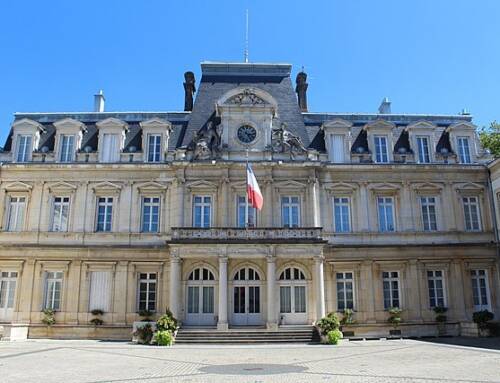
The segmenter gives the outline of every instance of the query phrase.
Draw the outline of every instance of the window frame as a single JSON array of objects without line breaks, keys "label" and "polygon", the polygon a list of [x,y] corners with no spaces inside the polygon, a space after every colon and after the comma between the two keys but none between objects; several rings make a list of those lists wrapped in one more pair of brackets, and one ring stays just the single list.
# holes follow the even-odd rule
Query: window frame
[{"label": "window frame", "polygon": [[[208,228],[212,227],[213,217],[213,196],[210,194],[193,194],[192,197],[192,227],[197,228]],[[198,226],[196,219],[196,207],[199,206],[201,210],[200,218],[201,220]],[[209,221],[207,225],[205,222],[205,210],[208,206],[209,210]],[[196,198],[201,198],[201,202],[196,202]],[[205,202],[205,198],[209,198],[209,202]]]},{"label": "window frame", "polygon": [[[373,138],[374,142],[375,154],[375,162],[380,164],[381,163],[389,163],[390,161],[389,151],[389,147],[388,143],[389,139],[387,135],[379,134],[374,134]],[[383,139],[385,143],[384,147],[378,142],[376,142],[380,140]],[[380,153],[379,152],[379,148],[381,149]],[[383,149],[385,149],[385,154],[384,151]],[[385,155],[385,159],[384,161],[384,157]]]},{"label": "window frame", "polygon": [[[43,309],[50,309],[56,311],[62,311],[63,300],[64,276],[64,272],[59,270],[56,271],[46,270],[44,276],[44,297],[42,305]],[[51,297],[49,297],[49,287],[51,282],[55,284],[59,284],[59,298],[56,302],[55,298],[56,294],[56,289],[53,289],[52,292]],[[55,275],[51,278],[50,275]],[[50,304],[48,303],[50,298]],[[57,302],[57,305],[54,303]]]},{"label": "window frame", "polygon": [[[445,271],[441,269],[426,269],[427,289],[427,296],[430,310],[436,307],[447,307],[448,303],[447,302],[446,279],[445,275]],[[440,279],[441,283],[443,305],[438,305],[439,298],[437,294],[436,281],[439,281]],[[434,285],[432,289],[434,291],[431,295],[431,290],[430,281],[433,281]],[[441,276],[436,276],[437,271],[441,273]],[[432,306],[432,300],[433,298],[436,304]],[[430,272],[433,275],[429,275]]]},{"label": "window frame", "polygon": [[[137,312],[144,310],[147,310],[155,313],[158,309],[158,283],[159,281],[157,272],[138,272],[137,279],[137,291],[136,304]],[[141,301],[141,288],[144,283],[146,287],[146,299]],[[151,301],[154,307],[153,309],[150,308],[151,306],[150,294],[152,290],[149,286],[154,283],[154,300]],[[141,303],[145,301],[145,308],[141,308]],[[150,278],[153,274],[156,278]],[[145,278],[141,277],[146,274]]]},{"label": "window frame", "polygon": [[[378,229],[379,233],[392,233],[396,232],[396,204],[395,197],[391,195],[392,196],[384,195],[377,195],[376,198],[377,217]],[[392,230],[387,230],[387,207],[388,205],[386,201],[387,199],[391,199],[391,209],[392,213],[391,217],[392,221]],[[380,199],[384,200],[382,203],[384,207],[384,211],[385,223],[386,228],[384,230],[381,225],[380,204]]]},{"label": "window frame", "polygon": [[[52,197],[51,212],[50,231],[53,232],[69,232],[71,213],[71,207],[72,199],[70,196],[66,195],[55,195]],[[55,230],[54,226],[56,222],[56,218],[55,214],[56,210],[56,199],[58,199],[59,198],[64,199],[68,198],[67,205],[67,218],[66,225],[65,229],[59,230]],[[62,213],[62,208],[61,211]]]},{"label": "window frame", "polygon": [[[301,196],[297,194],[289,194],[285,195],[280,195],[280,204],[281,222],[281,226],[285,228],[300,228],[301,226]],[[288,224],[285,224],[285,215],[284,217],[285,206],[287,206],[289,220],[291,219],[293,222],[293,208],[296,207],[297,209],[297,223],[295,226],[292,221],[292,225]],[[292,202],[293,197],[297,199],[297,202]],[[284,202],[284,199],[288,199],[288,202]]]},{"label": "window frame", "polygon": [[[491,311],[492,298],[491,294],[489,273],[487,268],[477,268],[471,268],[469,274],[471,286],[472,302],[475,311],[485,310]],[[482,300],[481,293],[481,289],[479,281],[482,277],[485,282],[485,286],[487,302],[485,305],[482,301],[478,306],[474,302],[474,285],[473,280],[476,279],[478,283],[477,287],[479,288],[478,295],[481,302]],[[479,275],[482,270],[484,273],[483,275]]]},{"label": "window frame", "polygon": [[[34,138],[32,134],[18,133],[16,136],[16,141],[15,163],[22,163],[29,162],[32,160],[33,146]],[[22,139],[26,139],[29,138],[29,143],[24,143],[23,147],[23,151],[21,152],[21,143]],[[22,158],[19,157],[22,152]]]},{"label": "window frame", "polygon": [[[150,163],[158,163],[162,162],[162,134],[160,133],[149,133],[147,136],[147,162]],[[151,139],[154,139],[153,138],[158,141],[153,144],[153,147],[155,150],[151,151]],[[158,149],[158,152],[155,151]]]},{"label": "window frame", "polygon": [[[460,164],[471,164],[472,162],[471,147],[471,138],[468,136],[458,136],[456,137],[457,143],[457,151],[458,156],[457,156]],[[468,145],[464,145],[463,143],[464,139]]]},{"label": "window frame", "polygon": [[[107,233],[113,231],[114,217],[113,218],[114,212],[115,196],[103,195],[97,195],[96,198],[96,209],[95,228],[95,232],[100,233]],[[104,216],[105,218],[103,224],[103,228],[99,229],[100,224],[99,221],[99,217],[100,199],[105,199],[104,204]],[[107,224],[108,223],[106,218],[109,214],[110,217],[109,230],[106,230]],[[111,211],[111,215],[107,211],[110,205]],[[109,199],[112,199],[110,204]]]},{"label": "window frame", "polygon": [[[157,195],[142,195],[141,198],[141,220],[140,227],[141,233],[159,233],[161,229],[160,224],[161,226],[161,210],[162,208],[161,197]],[[152,217],[155,215],[151,213],[148,215],[150,216],[149,229],[145,231],[145,210],[146,204],[145,199],[150,199],[151,201],[147,204],[151,209],[157,206],[158,210],[157,215],[157,219],[156,223],[152,222]],[[155,223],[158,228],[155,230],[151,230],[151,228]],[[156,199],[159,201],[155,202],[152,200]]]},{"label": "window frame", "polygon": [[[391,308],[396,307],[402,309],[403,307],[402,303],[401,288],[401,272],[398,270],[392,270],[388,271],[382,271],[382,283],[383,301],[384,311],[388,311]],[[384,282],[389,282],[389,296],[390,304],[388,307],[386,304],[385,292],[386,290],[384,287]],[[394,305],[395,298],[394,297],[394,292],[395,290],[392,285],[392,282],[397,282],[397,286],[398,298],[397,296],[398,305]],[[397,273],[397,278],[392,275],[393,273]],[[383,275],[387,273],[387,278]]]},{"label": "window frame", "polygon": [[[59,145],[58,162],[63,163],[69,163],[75,161],[77,139],[76,135],[70,134],[61,134],[59,137]],[[71,139],[71,147],[68,145],[65,146],[65,139]],[[64,152],[65,147],[71,149]]]},{"label": "window frame", "polygon": [[[28,197],[24,195],[14,194],[8,196],[8,200],[6,220],[5,225],[5,231],[10,232],[21,232],[25,230],[26,224],[28,200]],[[24,210],[20,216],[19,211],[20,200],[15,203],[16,207],[15,212],[16,210],[15,219],[15,225],[14,229],[11,225],[13,209],[13,198],[18,200],[22,198],[23,200],[22,205]],[[21,223],[19,226],[18,218],[21,218]]]},{"label": "window frame", "polygon": [[[237,227],[241,228],[245,228],[247,226],[245,225],[241,225],[240,218],[243,218],[243,221],[245,221],[245,212],[243,213],[243,217],[241,217],[240,211],[240,207],[242,207],[244,211],[246,208],[246,200],[247,196],[245,195],[239,194],[237,195],[236,196],[236,223]],[[257,227],[257,209],[249,205],[248,211],[249,213],[249,217],[253,217],[253,222],[251,226],[249,223],[249,227]],[[243,203],[241,200],[239,199],[243,199]]]},{"label": "window frame", "polygon": [[[351,198],[350,196],[340,195],[332,195],[333,223],[333,231],[336,233],[348,233],[352,232],[352,217]],[[347,202],[340,201],[338,206],[343,207],[347,207],[347,230],[344,230],[344,223],[342,218],[340,224],[342,226],[341,231],[337,229],[336,206],[336,200],[342,200],[347,199]],[[342,212],[340,216],[343,216]]]},{"label": "window frame", "polygon": [[[438,231],[438,197],[433,195],[422,195],[418,197],[419,200],[422,229],[425,232],[433,232]],[[431,213],[430,208],[432,205],[434,208],[434,229],[432,225]],[[429,198],[435,199],[433,203],[429,202]],[[427,223],[428,227],[426,230],[426,224]]]},{"label": "window frame", "polygon": [[[480,197],[476,195],[461,195],[463,213],[464,215],[464,230],[468,232],[479,232],[483,231],[481,209]],[[471,206],[475,206],[476,213],[477,219],[477,228],[473,228],[472,213]],[[475,199],[475,203],[471,203],[471,199]],[[467,218],[469,215],[470,222],[468,222]]]},{"label": "window frame", "polygon": [[[342,312],[346,309],[350,309],[354,311],[356,310],[356,305],[355,282],[355,275],[354,271],[348,270],[346,271],[335,271],[335,282],[336,290],[337,308],[337,312]],[[352,302],[351,307],[348,307],[347,291],[346,284],[351,283]],[[344,285],[343,291],[343,295],[344,307],[342,308],[340,307],[339,294],[339,283]],[[343,278],[339,279],[339,274],[341,274]],[[347,274],[351,274],[350,278],[347,277]]]},{"label": "window frame", "polygon": [[[432,162],[431,153],[431,140],[429,136],[423,135],[417,135],[416,137],[417,149],[417,153],[418,163],[421,164],[428,164]],[[423,142],[427,143],[425,145],[421,144]]]}]

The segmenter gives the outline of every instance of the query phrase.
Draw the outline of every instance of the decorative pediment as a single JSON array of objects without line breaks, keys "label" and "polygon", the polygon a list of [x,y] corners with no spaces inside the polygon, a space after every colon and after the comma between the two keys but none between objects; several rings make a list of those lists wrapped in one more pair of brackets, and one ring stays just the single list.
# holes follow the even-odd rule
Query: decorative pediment
[{"label": "decorative pediment", "polygon": [[475,194],[482,193],[486,186],[478,183],[466,182],[468,183],[464,183],[456,184],[454,187],[457,193],[470,193]]},{"label": "decorative pediment", "polygon": [[333,128],[334,129],[342,128],[347,129],[351,128],[353,124],[350,122],[346,120],[338,118],[334,119],[326,122],[322,125],[323,129]]},{"label": "decorative pediment", "polygon": [[359,188],[356,184],[352,184],[343,182],[336,182],[338,183],[333,183],[325,184],[324,186],[325,190],[331,194],[340,193],[346,193],[351,194]]},{"label": "decorative pediment", "polygon": [[211,190],[216,191],[217,189],[217,185],[216,183],[204,180],[198,180],[200,181],[195,181],[187,184],[186,187],[187,188],[191,190]]},{"label": "decorative pediment", "polygon": [[414,130],[423,130],[427,129],[428,130],[432,130],[436,129],[436,125],[424,120],[420,120],[422,121],[418,121],[407,126],[405,130],[409,131]]},{"label": "decorative pediment", "polygon": [[449,126],[446,130],[447,132],[458,131],[471,131],[475,132],[476,130],[476,125],[470,122],[464,121],[456,123],[455,123]]},{"label": "decorative pediment", "polygon": [[364,130],[375,130],[373,129],[382,130],[391,130],[396,127],[394,123],[382,119],[378,119],[374,121],[369,123],[364,126]]},{"label": "decorative pediment", "polygon": [[61,181],[57,182],[48,184],[49,191],[52,193],[61,192],[74,192],[77,188],[77,186],[71,183],[69,183],[64,181]]},{"label": "decorative pediment", "polygon": [[232,182],[230,186],[231,186],[232,189],[237,191],[242,190],[246,190],[246,185],[247,187],[246,181],[243,180],[243,181]]},{"label": "decorative pediment", "polygon": [[78,130],[78,129],[83,131],[87,130],[85,124],[80,121],[70,118],[64,118],[53,123],[54,126],[58,129],[65,129],[63,128]]},{"label": "decorative pediment", "polygon": [[12,128],[16,129],[23,128],[34,129],[44,133],[45,129],[42,124],[41,124],[36,121],[27,118],[23,118],[23,119],[16,121],[12,124]]},{"label": "decorative pediment", "polygon": [[417,192],[428,192],[433,191],[431,192],[441,191],[444,187],[444,185],[438,183],[426,182],[422,182],[420,183],[416,183],[412,184],[412,188]]},{"label": "decorative pediment", "polygon": [[148,192],[152,192],[163,191],[167,189],[168,185],[164,183],[161,183],[153,181],[148,181],[150,182],[145,182],[137,184],[136,186],[138,190],[142,193]]},{"label": "decorative pediment", "polygon": [[215,104],[219,107],[272,107],[275,111],[277,108],[277,103],[273,97],[268,93],[260,89],[251,87],[240,87],[231,90],[224,94]]},{"label": "decorative pediment", "polygon": [[266,101],[257,95],[250,89],[244,89],[243,92],[233,96],[226,100],[224,104],[227,105],[252,106],[262,104],[266,104]]},{"label": "decorative pediment", "polygon": [[27,183],[19,181],[13,181],[15,182],[6,183],[1,186],[3,190],[15,192],[16,191],[25,192],[29,192],[34,187],[29,183]]},{"label": "decorative pediment", "polygon": [[279,190],[300,191],[306,188],[307,184],[292,180],[289,180],[285,181],[277,182],[273,185]]},{"label": "decorative pediment", "polygon": [[104,182],[97,183],[91,186],[92,190],[95,192],[104,192],[117,193],[122,189],[122,185],[117,183],[113,183],[108,181],[104,181]]},{"label": "decorative pediment", "polygon": [[128,125],[126,122],[119,119],[110,117],[110,118],[105,119],[96,123],[97,128],[101,129],[104,128],[115,128],[120,129],[118,128],[124,129],[128,129]]},{"label": "decorative pediment", "polygon": [[383,192],[388,192],[388,193],[392,192],[396,192],[400,190],[401,189],[401,185],[400,184],[390,183],[376,183],[368,186],[368,188],[374,192],[385,193]]},{"label": "decorative pediment", "polygon": [[171,129],[172,125],[169,121],[159,118],[155,117],[139,123],[142,129],[151,128],[158,128]]}]

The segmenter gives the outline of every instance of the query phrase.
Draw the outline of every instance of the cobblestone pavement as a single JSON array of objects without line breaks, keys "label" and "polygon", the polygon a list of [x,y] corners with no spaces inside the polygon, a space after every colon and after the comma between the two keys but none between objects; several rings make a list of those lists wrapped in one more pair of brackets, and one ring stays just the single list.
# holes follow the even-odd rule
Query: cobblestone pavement
[{"label": "cobblestone pavement", "polygon": [[124,342],[76,341],[43,340],[22,342],[0,342],[0,383],[15,382],[87,382],[190,382],[247,382],[251,383],[272,382],[481,382],[500,382],[500,338],[484,340],[484,349],[480,341],[470,342],[474,347],[466,346],[467,340],[447,340],[446,344],[413,340],[392,340],[345,342],[338,346],[288,344],[284,345],[233,346],[211,345],[179,345],[172,347],[139,346]]}]

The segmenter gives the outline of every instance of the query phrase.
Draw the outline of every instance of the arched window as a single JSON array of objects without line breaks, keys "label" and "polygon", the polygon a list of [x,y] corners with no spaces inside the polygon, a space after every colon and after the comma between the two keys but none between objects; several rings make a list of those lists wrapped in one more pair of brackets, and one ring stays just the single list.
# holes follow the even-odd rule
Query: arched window
[{"label": "arched window", "polygon": [[193,270],[190,274],[188,278],[188,280],[193,281],[201,281],[199,280],[207,281],[211,281],[215,280],[213,273],[208,269],[203,267],[204,268],[200,267]]},{"label": "arched window", "polygon": [[279,280],[304,280],[306,279],[304,274],[299,268],[293,267],[287,267],[280,275]]},{"label": "arched window", "polygon": [[259,273],[254,269],[250,267],[246,267],[237,271],[234,277],[235,282],[236,281],[260,281],[261,279]]}]

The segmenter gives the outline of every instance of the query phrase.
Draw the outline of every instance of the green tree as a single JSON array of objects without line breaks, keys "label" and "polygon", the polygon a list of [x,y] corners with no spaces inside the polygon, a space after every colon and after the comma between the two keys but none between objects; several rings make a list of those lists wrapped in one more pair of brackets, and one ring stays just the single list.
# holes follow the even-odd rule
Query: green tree
[{"label": "green tree", "polygon": [[495,121],[491,123],[489,128],[483,127],[479,133],[480,140],[482,145],[485,149],[489,149],[494,157],[500,157],[500,124]]}]

